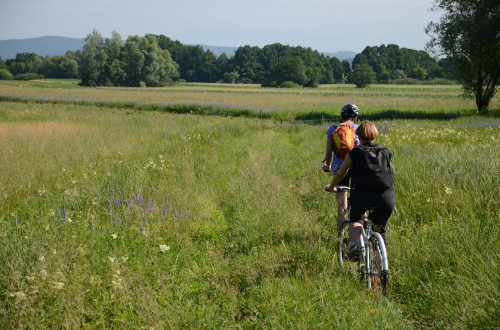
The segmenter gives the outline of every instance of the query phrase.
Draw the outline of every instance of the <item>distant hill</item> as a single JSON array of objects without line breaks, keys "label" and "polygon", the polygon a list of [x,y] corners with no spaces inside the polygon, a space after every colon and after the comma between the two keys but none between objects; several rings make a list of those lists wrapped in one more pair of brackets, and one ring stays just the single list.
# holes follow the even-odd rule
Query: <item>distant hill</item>
[{"label": "distant hill", "polygon": [[4,40],[0,41],[0,57],[3,59],[14,59],[17,53],[35,53],[41,56],[52,56],[65,54],[69,50],[81,50],[85,42],[85,38],[75,38],[50,36],[49,36],[35,38]]},{"label": "distant hill", "polygon": [[[17,53],[35,53],[41,56],[52,56],[65,54],[67,51],[72,50],[74,51],[83,49],[85,42],[85,38],[75,38],[52,36],[45,36],[43,37],[23,39],[0,40],[0,56],[3,60],[16,58],[15,57]],[[215,46],[207,45],[200,45],[205,51],[209,49],[210,51],[214,53],[217,57],[224,53],[229,57],[233,55],[238,48],[238,47]],[[341,51],[337,52],[323,52],[324,56],[336,57],[342,60],[347,58],[350,62],[355,56],[357,52],[348,51]]]},{"label": "distant hill", "polygon": [[205,51],[208,50],[209,50],[217,57],[218,57],[223,53],[224,53],[229,57],[233,55],[238,48],[238,47],[217,46],[205,45],[198,45],[196,46],[201,46]]},{"label": "distant hill", "polygon": [[341,61],[345,59],[349,60],[349,62],[352,62],[357,53],[352,51],[339,51],[337,52],[324,52],[322,53],[326,56],[332,57],[336,57]]}]

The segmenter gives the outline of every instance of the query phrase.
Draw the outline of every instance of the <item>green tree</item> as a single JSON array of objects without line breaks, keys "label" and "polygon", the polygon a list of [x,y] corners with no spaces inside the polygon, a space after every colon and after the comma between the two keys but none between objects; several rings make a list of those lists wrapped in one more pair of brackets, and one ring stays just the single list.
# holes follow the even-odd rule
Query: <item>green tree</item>
[{"label": "green tree", "polygon": [[239,76],[238,72],[234,71],[232,72],[227,72],[223,74],[223,81],[226,83],[234,83],[238,80]]},{"label": "green tree", "polygon": [[51,57],[45,57],[42,71],[39,73],[46,77],[55,78],[78,78],[78,64],[76,59],[67,54],[63,55],[58,55]]},{"label": "green tree", "polygon": [[221,78],[224,73],[231,72],[229,57],[224,53],[223,53],[218,57],[217,57],[215,65],[219,76]]},{"label": "green tree", "polygon": [[376,77],[377,81],[381,82],[385,82],[389,80],[391,75],[385,64],[382,61],[375,64],[375,69]]},{"label": "green tree", "polygon": [[306,78],[304,84],[305,87],[318,87],[319,82],[323,75],[320,68],[317,66],[313,67],[306,67],[305,71],[306,73]]},{"label": "green tree", "polygon": [[139,36],[129,36],[125,42],[122,57],[122,67],[125,73],[124,85],[129,86],[133,86],[137,87],[140,86],[142,79],[142,70],[144,66],[145,60],[144,55],[141,50],[141,41]]},{"label": "green tree", "polygon": [[296,56],[294,57],[288,57],[275,64],[271,69],[271,77],[272,81],[271,86],[275,85],[279,86],[286,82],[292,82],[298,85],[304,85],[307,81],[306,67],[303,61],[300,57]]},{"label": "green tree", "polygon": [[122,68],[125,74],[125,85],[130,86],[164,86],[173,82],[179,75],[177,64],[172,59],[168,50],[159,48],[157,38],[153,35],[147,35],[144,37],[134,36],[130,36],[125,43],[122,52]]},{"label": "green tree", "polygon": [[375,73],[370,65],[366,63],[362,64],[359,64],[355,65],[352,76],[352,80],[355,85],[359,88],[362,88],[367,87],[373,82],[376,77],[376,73]]},{"label": "green tree", "polygon": [[412,69],[410,77],[418,79],[420,80],[424,80],[428,75],[428,72],[422,67],[418,65]]},{"label": "green tree", "polygon": [[2,68],[0,70],[0,80],[9,80],[13,79],[13,75],[6,69]]},{"label": "green tree", "polygon": [[426,28],[426,33],[432,38],[426,46],[431,50],[448,57],[455,68],[458,80],[462,83],[465,94],[475,97],[478,113],[482,114],[487,113],[490,102],[497,92],[500,75],[500,7],[497,0],[435,0],[433,10],[437,11],[444,10],[443,14],[438,22],[430,22]]},{"label": "green tree", "polygon": [[391,77],[394,80],[399,80],[406,79],[407,77],[404,71],[399,69],[396,69],[393,73]]},{"label": "green tree", "polygon": [[240,47],[236,50],[233,60],[240,76],[241,81],[250,83],[255,82],[260,75],[262,70],[262,64],[258,60],[258,55],[260,51],[259,47],[256,46],[254,47],[247,45]]},{"label": "green tree", "polygon": [[98,86],[103,84],[103,70],[106,60],[106,54],[104,50],[104,40],[101,34],[97,30],[93,30],[92,34],[87,35],[79,65],[79,72],[81,80],[81,84],[87,86]]},{"label": "green tree", "polygon": [[[395,70],[402,70],[406,76],[415,76],[414,68],[419,67],[423,68],[427,73],[426,77],[431,74],[441,76],[442,71],[435,59],[425,52],[411,49],[403,48],[393,44],[370,47],[366,47],[361,53],[357,54],[353,60],[353,67],[359,64],[368,63],[372,68],[376,74],[376,78],[378,82],[387,82],[394,74]],[[418,73],[423,73],[423,71]]]},{"label": "green tree", "polygon": [[352,74],[351,63],[346,59],[345,59],[341,61],[342,72],[341,77],[341,83],[346,83],[350,81],[352,76]]},{"label": "green tree", "polygon": [[35,53],[17,53],[15,60],[7,60],[6,64],[9,71],[15,76],[20,74],[29,73],[36,73],[40,72],[43,66],[43,58]]},{"label": "green tree", "polygon": [[171,84],[174,79],[178,78],[178,72],[177,65],[174,63],[168,50],[162,50],[159,46],[156,37],[153,35],[149,34],[142,38],[141,39],[141,50],[144,55],[144,66],[142,70],[142,79],[146,84],[148,86],[165,86]]},{"label": "green tree", "polygon": [[105,44],[106,57],[106,61],[103,68],[107,83],[117,86],[124,85],[126,74],[122,66],[123,41],[121,35],[117,32],[113,30],[111,39],[106,39]]}]

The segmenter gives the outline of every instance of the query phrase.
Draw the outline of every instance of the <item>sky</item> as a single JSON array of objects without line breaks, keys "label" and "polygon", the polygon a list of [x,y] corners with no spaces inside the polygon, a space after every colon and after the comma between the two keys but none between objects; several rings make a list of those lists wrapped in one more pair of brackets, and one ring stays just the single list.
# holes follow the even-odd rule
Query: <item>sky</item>
[{"label": "sky", "polygon": [[359,53],[367,46],[394,45],[423,51],[430,38],[423,30],[427,24],[438,19],[439,13],[429,11],[435,0],[0,0],[0,40],[21,39],[45,36],[56,36],[84,38],[96,30],[104,37],[110,37],[113,31],[118,32],[124,40],[131,35],[143,36],[149,33],[166,36],[185,44],[236,47],[247,45],[261,47],[275,43],[293,46],[310,47],[321,52],[353,51]]}]

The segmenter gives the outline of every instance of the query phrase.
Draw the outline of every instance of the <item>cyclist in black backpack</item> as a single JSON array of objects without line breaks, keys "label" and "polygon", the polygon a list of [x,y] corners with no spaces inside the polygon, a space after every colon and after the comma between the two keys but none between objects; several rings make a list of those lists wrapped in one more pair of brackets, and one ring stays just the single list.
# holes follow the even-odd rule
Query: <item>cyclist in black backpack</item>
[{"label": "cyclist in black backpack", "polygon": [[331,183],[325,187],[327,191],[336,191],[335,187],[339,184],[349,170],[351,177],[350,212],[349,219],[352,243],[349,251],[349,255],[356,256],[358,250],[361,233],[362,219],[365,212],[369,209],[375,208],[375,212],[371,214],[374,225],[374,230],[380,233],[386,242],[385,232],[385,228],[389,218],[394,210],[396,201],[393,183],[393,171],[391,165],[392,154],[388,149],[380,145],[373,143],[378,135],[378,131],[375,125],[371,122],[367,121],[363,121],[355,131],[360,140],[360,145],[351,150],[344,160],[343,164],[332,179]]}]

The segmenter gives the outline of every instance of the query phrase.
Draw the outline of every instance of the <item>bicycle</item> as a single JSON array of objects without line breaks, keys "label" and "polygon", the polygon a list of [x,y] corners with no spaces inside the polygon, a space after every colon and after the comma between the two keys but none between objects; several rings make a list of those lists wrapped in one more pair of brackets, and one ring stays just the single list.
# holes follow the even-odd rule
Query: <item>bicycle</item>
[{"label": "bicycle", "polygon": [[[380,233],[373,231],[373,223],[369,216],[374,213],[375,207],[368,210],[369,215],[364,214],[358,261],[358,270],[361,275],[361,280],[366,281],[368,288],[377,293],[384,295],[386,292],[388,281],[388,273],[389,269],[387,251],[384,240]],[[338,233],[339,238],[338,245],[338,257],[340,266],[344,268],[344,263],[349,260],[348,253],[350,247],[351,241],[349,226],[349,222],[345,220],[342,224]],[[345,186],[336,186],[337,191],[350,191],[350,188]]]}]

